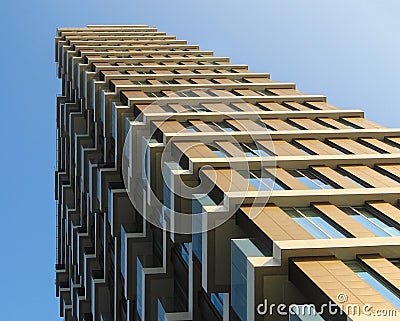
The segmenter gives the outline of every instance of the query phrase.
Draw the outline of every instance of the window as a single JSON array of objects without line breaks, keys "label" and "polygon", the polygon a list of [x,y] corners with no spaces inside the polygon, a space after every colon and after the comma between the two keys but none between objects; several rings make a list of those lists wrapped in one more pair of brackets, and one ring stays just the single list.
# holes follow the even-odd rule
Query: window
[{"label": "window", "polygon": [[150,85],[150,82],[146,80],[141,80],[143,81],[133,81],[131,82],[135,85]]},{"label": "window", "polygon": [[267,257],[272,256],[272,251],[258,240],[256,239],[233,239],[231,242],[231,306],[241,321],[246,321],[247,319],[248,300],[247,291],[247,257]]},{"label": "window", "polygon": [[358,179],[354,178],[351,176],[345,171],[339,168],[340,169],[336,169],[337,173],[338,172],[344,177],[355,184],[362,188],[370,187],[367,185],[362,181]]},{"label": "window", "polygon": [[356,274],[387,300],[389,302],[398,309],[400,309],[400,299],[398,295],[391,290],[381,281],[371,273],[366,270],[363,266],[356,261],[347,261],[346,264]]},{"label": "window", "polygon": [[229,157],[229,155],[228,155],[223,151],[214,146],[210,145],[211,146],[208,146],[217,156],[222,158],[227,157]]},{"label": "window", "polygon": [[377,236],[379,237],[400,236],[400,230],[392,224],[389,224],[384,221],[370,212],[367,208],[363,207],[340,207],[341,210],[347,214],[353,219],[362,225]]},{"label": "window", "polygon": [[182,122],[181,125],[184,126],[186,131],[189,132],[198,132],[199,130],[193,125],[188,121],[184,122]]},{"label": "window", "polygon": [[324,217],[317,211],[311,207],[301,208],[283,208],[283,211],[291,217],[297,223],[306,230],[310,234],[317,239],[340,238],[346,238],[346,235],[345,235],[335,227]]},{"label": "window", "polygon": [[279,190],[283,190],[286,189],[272,178],[267,176],[267,172],[263,172],[263,177],[261,177],[261,170],[254,170],[252,171],[240,171],[239,173],[251,183],[256,189],[260,191]]},{"label": "window", "polygon": [[223,315],[223,303],[224,299],[223,297],[223,293],[211,293],[210,299],[212,304],[213,304],[216,309],[221,316]]},{"label": "window", "polygon": [[351,127],[349,128],[358,129],[362,129],[362,127],[361,126],[357,126],[357,125],[346,120],[341,118],[339,118],[338,121],[339,122],[345,125]]},{"label": "window", "polygon": [[196,95],[193,91],[189,90],[184,91],[178,92],[178,95],[182,97],[198,97],[198,95]]},{"label": "window", "polygon": [[390,262],[399,268],[400,268],[400,259],[391,259]]},{"label": "window", "polygon": [[247,156],[252,157],[265,156],[269,156],[272,154],[270,154],[265,150],[260,148],[256,143],[252,142],[250,143],[240,143],[240,149],[244,151],[246,155]]},{"label": "window", "polygon": [[302,183],[312,189],[333,189],[334,187],[328,182],[327,181],[317,177],[311,170],[307,169],[302,169],[304,170],[288,170],[289,173]]},{"label": "window", "polygon": [[189,243],[182,243],[181,246],[180,253],[183,260],[188,266],[189,264]]},{"label": "window", "polygon": [[174,79],[170,80],[161,80],[160,82],[163,84],[169,85],[174,84],[178,84],[178,82]]},{"label": "window", "polygon": [[234,82],[239,83],[247,83],[249,82],[242,78],[239,79],[232,79]]},{"label": "window", "polygon": [[200,105],[182,105],[186,110],[188,112],[208,112],[209,110],[205,107],[203,105],[199,104]]},{"label": "window", "polygon": [[166,96],[161,92],[146,92],[146,95],[149,97],[161,97]]},{"label": "window", "polygon": [[229,122],[223,121],[221,122],[213,122],[213,125],[217,126],[219,128],[223,131],[228,132],[236,131],[237,130],[228,123]]}]

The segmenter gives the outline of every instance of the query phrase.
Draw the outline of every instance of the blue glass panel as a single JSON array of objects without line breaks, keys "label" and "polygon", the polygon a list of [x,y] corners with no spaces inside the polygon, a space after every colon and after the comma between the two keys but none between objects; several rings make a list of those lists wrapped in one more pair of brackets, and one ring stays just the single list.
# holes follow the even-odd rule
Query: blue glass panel
[{"label": "blue glass panel", "polygon": [[187,265],[189,264],[189,244],[187,243],[183,243],[181,246],[181,256]]},{"label": "blue glass panel", "polygon": [[346,238],[346,236],[339,231],[328,222],[324,219],[320,217],[310,217],[310,220],[316,225],[320,228],[327,234],[331,237],[329,238]]},{"label": "blue glass panel", "polygon": [[247,257],[262,257],[267,256],[249,239],[231,240],[231,301],[232,307],[240,319],[240,320],[245,321],[247,320]]},{"label": "blue glass panel", "polygon": [[299,218],[294,218],[294,221],[304,228],[307,232],[311,234],[314,238],[319,239],[326,239],[330,237],[327,235],[313,224],[306,218],[302,217]]},{"label": "blue glass panel", "polygon": [[220,296],[219,298],[219,294],[211,293],[211,301],[212,303],[215,307],[220,315],[223,315],[223,299],[221,300]]},{"label": "blue glass panel", "polygon": [[379,237],[387,237],[391,235],[386,232],[384,231],[376,225],[374,224],[369,220],[363,216],[361,215],[351,215],[350,217],[362,225],[374,234]]},{"label": "blue glass panel", "polygon": [[144,292],[143,281],[143,267],[141,263],[139,258],[137,258],[137,291],[136,289],[137,297],[137,311],[139,316],[142,321],[143,319],[143,298]]},{"label": "blue glass panel", "polygon": [[166,314],[163,306],[160,300],[158,300],[158,321],[165,321],[165,316]]},{"label": "blue glass panel", "polygon": [[214,150],[213,152],[219,157],[224,158],[228,156],[223,152],[219,150]]},{"label": "blue glass panel", "polygon": [[365,271],[361,272],[356,272],[361,278],[379,293],[388,301],[394,306],[398,309],[400,309],[400,298],[392,292],[374,277],[372,275]]},{"label": "blue glass panel", "polygon": [[126,265],[126,260],[125,262],[126,257],[125,253],[126,249],[126,233],[123,227],[121,225],[121,238],[120,236],[121,242],[121,273],[125,280],[126,278],[126,273],[125,269]]}]

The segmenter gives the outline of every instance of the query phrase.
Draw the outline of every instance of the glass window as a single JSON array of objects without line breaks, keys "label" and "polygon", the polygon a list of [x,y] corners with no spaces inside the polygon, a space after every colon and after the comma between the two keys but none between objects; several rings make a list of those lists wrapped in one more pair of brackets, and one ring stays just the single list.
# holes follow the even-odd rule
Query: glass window
[{"label": "glass window", "polygon": [[125,230],[123,226],[121,226],[121,233],[120,237],[121,241],[121,250],[120,248],[121,254],[121,265],[120,263],[121,269],[121,273],[124,279],[126,279],[126,234]]},{"label": "glass window", "polygon": [[341,207],[341,209],[353,219],[362,225],[377,236],[380,237],[396,236],[400,236],[400,232],[397,227],[393,226],[393,224],[389,224],[384,221],[376,216],[365,207]]},{"label": "glass window", "polygon": [[310,234],[317,239],[340,238],[347,238],[344,234],[335,227],[324,217],[317,211],[310,207],[304,208],[283,208],[284,211],[297,223],[305,229]]},{"label": "glass window", "polygon": [[218,148],[212,145],[207,146],[219,157],[224,158],[224,157],[228,157],[230,156],[226,154],[225,151],[221,150]]},{"label": "glass window", "polygon": [[181,245],[181,249],[180,253],[182,258],[187,265],[189,265],[189,243],[182,243]]},{"label": "glass window", "polygon": [[138,85],[150,85],[150,82],[146,80],[142,80],[140,81],[132,81],[133,84]]},{"label": "glass window", "polygon": [[365,185],[360,181],[354,179],[350,176],[347,174],[348,173],[342,170],[337,171],[344,177],[355,184],[362,188],[365,188],[369,186]]},{"label": "glass window", "polygon": [[212,304],[213,304],[216,309],[221,316],[223,315],[223,293],[211,293],[210,299]]},{"label": "glass window", "polygon": [[218,131],[232,132],[237,130],[236,129],[229,125],[226,121],[221,121],[223,122],[204,122],[208,125]]},{"label": "glass window", "polygon": [[272,177],[269,177],[266,172],[263,172],[263,177],[261,177],[261,170],[255,170],[251,171],[239,171],[239,173],[251,183],[256,189],[260,191],[277,190],[283,190],[286,189],[275,180],[273,180]]},{"label": "glass window", "polygon": [[247,306],[248,302],[247,289],[247,257],[267,257],[272,255],[271,251],[257,239],[233,239],[231,242],[231,304],[233,309],[236,313],[241,321],[247,321]]},{"label": "glass window", "polygon": [[333,189],[334,187],[326,180],[324,180],[316,176],[311,170],[305,169],[303,170],[288,170],[289,173],[293,176],[299,181],[308,187],[312,189]]},{"label": "glass window", "polygon": [[193,91],[189,90],[185,91],[178,92],[178,95],[182,97],[198,97],[198,95],[196,95]]},{"label": "glass window", "polygon": [[161,92],[146,92],[146,95],[149,97],[161,97],[166,96]]},{"label": "glass window", "polygon": [[389,261],[391,261],[391,263],[392,263],[399,268],[400,268],[400,259],[393,259]]},{"label": "glass window", "polygon": [[399,296],[389,289],[387,286],[361,266],[358,262],[354,261],[345,262],[347,266],[353,270],[357,275],[367,283],[375,290],[380,294],[389,302],[398,309],[400,309],[400,300]]},{"label": "glass window", "polygon": [[181,125],[183,125],[185,128],[187,132],[198,132],[199,130],[193,125],[188,121],[184,122],[182,122]]},{"label": "glass window", "polygon": [[224,121],[220,122],[213,123],[215,124],[215,125],[219,127],[224,131],[229,132],[236,131],[236,129],[234,127],[230,126],[228,122]]},{"label": "glass window", "polygon": [[186,110],[188,112],[208,112],[209,110],[205,107],[203,105],[199,104],[200,105],[182,105]]},{"label": "glass window", "polygon": [[253,154],[252,156],[270,156],[270,154],[265,150],[261,148],[262,147],[253,142],[249,143],[241,143],[242,148],[246,153],[246,150]]}]

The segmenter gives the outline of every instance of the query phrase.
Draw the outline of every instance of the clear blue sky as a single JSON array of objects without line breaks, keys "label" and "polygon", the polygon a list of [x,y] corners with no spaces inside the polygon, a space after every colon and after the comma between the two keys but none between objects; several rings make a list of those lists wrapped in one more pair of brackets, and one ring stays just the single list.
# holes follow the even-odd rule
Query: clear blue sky
[{"label": "clear blue sky", "polygon": [[235,63],[247,63],[253,71],[270,72],[274,80],[296,82],[299,89],[307,93],[327,95],[330,102],[344,108],[363,108],[367,117],[390,127],[399,127],[399,103],[396,95],[400,86],[400,0],[338,0],[332,1],[310,0],[259,0],[147,1],[40,0],[2,1],[0,25],[1,57],[1,119],[1,147],[0,258],[0,321],[32,321],[57,320],[58,304],[54,297],[55,211],[53,173],[55,166],[55,97],[60,87],[56,74],[53,37],[57,26],[84,26],[88,24],[148,24],[199,45],[206,50],[214,50],[217,55],[230,56]]}]

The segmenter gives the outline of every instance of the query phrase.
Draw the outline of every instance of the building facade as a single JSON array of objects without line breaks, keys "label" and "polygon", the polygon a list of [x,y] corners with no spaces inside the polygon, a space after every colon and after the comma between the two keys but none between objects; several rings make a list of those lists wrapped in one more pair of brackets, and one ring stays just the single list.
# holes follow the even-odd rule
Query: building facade
[{"label": "building facade", "polygon": [[85,28],[58,28],[55,49],[58,76],[62,81],[62,93],[57,99],[57,170],[55,174],[55,196],[57,203],[57,238],[56,293],[60,300],[60,314],[66,321],[247,320],[297,321],[360,320],[400,320],[400,129],[390,129],[365,119],[362,110],[340,109],[328,103],[325,96],[305,94],[297,90],[295,84],[274,82],[266,73],[251,73],[246,65],[232,64],[227,57],[221,57],[145,25],[89,26]]}]

